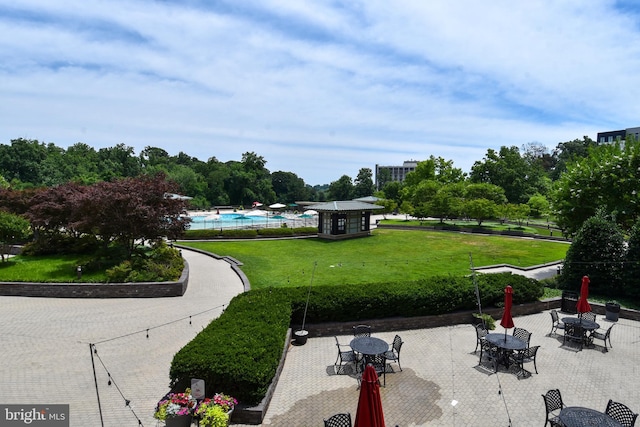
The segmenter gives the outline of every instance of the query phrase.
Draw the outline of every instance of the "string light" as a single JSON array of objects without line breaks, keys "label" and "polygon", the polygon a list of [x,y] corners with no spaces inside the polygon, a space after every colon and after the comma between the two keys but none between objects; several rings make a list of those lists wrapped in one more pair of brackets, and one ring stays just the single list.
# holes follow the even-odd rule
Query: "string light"
[{"label": "string light", "polygon": [[[113,385],[117,390],[123,399],[126,407],[129,408],[134,416],[138,421],[138,426],[143,426],[142,422],[131,405],[131,400],[126,398],[115,380],[111,375],[104,362],[98,354],[96,344],[99,344],[124,338],[144,332],[146,333],[146,338],[148,339],[150,330],[170,325],[184,320],[188,318],[189,320],[189,324],[192,325],[192,317],[201,315],[220,308],[222,313],[226,309],[224,304],[218,306],[178,319],[158,325],[115,337],[103,340],[96,343],[89,343],[91,351],[94,374],[95,379],[95,370],[94,355],[96,356],[108,376],[108,386]],[[96,380],[95,385],[98,396],[98,403],[102,421],[102,411],[97,380]]]}]

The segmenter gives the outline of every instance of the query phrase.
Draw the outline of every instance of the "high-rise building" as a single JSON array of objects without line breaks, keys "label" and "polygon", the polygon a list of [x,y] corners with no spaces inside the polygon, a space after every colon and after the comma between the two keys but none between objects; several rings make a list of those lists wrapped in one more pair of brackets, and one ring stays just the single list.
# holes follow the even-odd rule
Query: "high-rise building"
[{"label": "high-rise building", "polygon": [[604,132],[599,132],[596,139],[599,144],[612,143],[618,139],[620,139],[623,143],[626,139],[626,136],[631,134],[638,140],[640,133],[640,127],[635,127],[631,128],[628,128],[621,130],[608,131]]},{"label": "high-rise building", "polygon": [[389,170],[390,176],[391,181],[403,182],[407,174],[415,170],[417,165],[418,161],[414,160],[410,160],[404,162],[402,166],[383,166],[376,164],[375,167],[375,179],[376,189],[379,190],[381,189],[380,182],[380,174],[381,170]]}]

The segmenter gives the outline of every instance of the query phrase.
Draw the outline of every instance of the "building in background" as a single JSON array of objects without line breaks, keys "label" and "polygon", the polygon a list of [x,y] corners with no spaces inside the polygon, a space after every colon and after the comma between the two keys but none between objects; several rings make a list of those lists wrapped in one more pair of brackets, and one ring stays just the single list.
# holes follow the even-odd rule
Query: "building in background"
[{"label": "building in background", "polygon": [[621,130],[608,131],[604,132],[599,132],[596,139],[599,144],[612,143],[618,139],[620,139],[623,143],[626,139],[626,135],[632,134],[638,140],[640,133],[640,127],[634,127]]},{"label": "building in background", "polygon": [[383,166],[376,164],[375,167],[375,179],[376,189],[380,190],[386,182],[394,181],[403,182],[407,174],[415,170],[417,165],[418,161],[414,160],[404,161],[403,166]]}]

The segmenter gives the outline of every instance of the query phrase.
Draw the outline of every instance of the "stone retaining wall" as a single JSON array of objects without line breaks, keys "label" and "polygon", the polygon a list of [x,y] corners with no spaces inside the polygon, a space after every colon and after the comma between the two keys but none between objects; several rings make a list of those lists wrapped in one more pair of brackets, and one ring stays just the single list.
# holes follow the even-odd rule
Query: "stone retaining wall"
[{"label": "stone retaining wall", "polygon": [[59,298],[149,298],[182,296],[187,290],[189,275],[189,266],[185,259],[183,273],[177,282],[146,282],[124,283],[45,283],[23,282],[0,282],[0,296],[54,297]]}]

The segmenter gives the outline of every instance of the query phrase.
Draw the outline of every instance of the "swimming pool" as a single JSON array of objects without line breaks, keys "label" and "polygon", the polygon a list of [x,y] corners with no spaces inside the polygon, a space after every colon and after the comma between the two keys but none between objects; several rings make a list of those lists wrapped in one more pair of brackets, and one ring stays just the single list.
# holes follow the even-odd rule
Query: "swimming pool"
[{"label": "swimming pool", "polygon": [[249,211],[247,214],[233,213],[228,213],[205,215],[193,215],[189,217],[193,220],[190,225],[190,229],[194,230],[205,229],[232,229],[255,228],[280,227],[285,223],[292,227],[298,227],[308,224],[310,221],[293,216],[285,216],[277,215],[273,216],[263,215],[252,215]]}]

